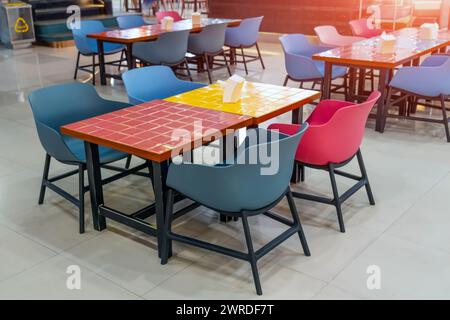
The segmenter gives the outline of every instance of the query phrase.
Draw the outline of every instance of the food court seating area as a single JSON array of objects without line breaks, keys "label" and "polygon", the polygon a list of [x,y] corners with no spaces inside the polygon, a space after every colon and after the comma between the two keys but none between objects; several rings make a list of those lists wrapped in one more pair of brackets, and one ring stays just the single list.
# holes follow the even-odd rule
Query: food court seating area
[{"label": "food court seating area", "polygon": [[[14,97],[15,88],[1,99],[8,117],[25,131],[14,137],[25,145],[28,137],[34,137],[28,148],[9,145],[18,155],[18,167],[24,166],[22,183],[11,178],[11,190],[18,191],[17,182],[26,188],[0,204],[11,202],[7,211],[17,211],[21,221],[7,213],[0,215],[0,237],[21,238],[31,264],[47,263],[50,269],[73,260],[83,266],[94,284],[86,290],[87,294],[139,298],[253,298],[257,295],[272,298],[343,298],[419,297],[418,288],[438,298],[449,294],[439,287],[439,276],[397,288],[388,283],[379,296],[364,289],[367,266],[380,263],[387,277],[404,279],[397,264],[409,265],[414,272],[441,273],[437,266],[450,261],[444,228],[427,215],[442,219],[447,203],[442,201],[450,184],[450,169],[448,165],[450,77],[449,31],[441,30],[433,41],[421,39],[418,27],[392,31],[375,28],[367,19],[351,20],[348,26],[353,35],[343,35],[332,25],[316,26],[313,36],[300,33],[278,35],[273,42],[260,41],[263,16],[240,19],[214,19],[203,17],[199,24],[170,12],[159,12],[154,25],[137,15],[118,16],[116,28],[108,28],[96,20],[82,21],[79,29],[73,29],[74,48],[32,48],[37,61],[25,62],[16,56],[10,58],[35,67],[41,82],[27,86],[22,97]],[[26,287],[28,268],[24,267],[25,280],[10,267],[0,273],[0,298],[9,277]],[[415,270],[410,258],[419,256],[426,262]],[[50,271],[44,277],[50,288],[45,294],[54,294]],[[386,33],[397,41],[389,53]],[[46,56],[53,66],[40,73]],[[23,287],[7,294],[21,297]],[[13,105],[21,105],[21,116],[16,115]],[[19,84],[20,72],[9,70]],[[0,156],[0,163],[13,161]],[[11,124],[0,116],[6,127]]]}]

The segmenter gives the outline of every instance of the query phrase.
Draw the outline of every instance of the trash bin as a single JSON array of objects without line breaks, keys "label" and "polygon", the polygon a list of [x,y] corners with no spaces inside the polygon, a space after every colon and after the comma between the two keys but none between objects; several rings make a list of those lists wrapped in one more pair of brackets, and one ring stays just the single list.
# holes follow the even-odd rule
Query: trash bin
[{"label": "trash bin", "polygon": [[0,30],[1,42],[6,46],[13,49],[27,47],[31,45],[35,40],[35,36],[31,5],[20,2],[16,2],[14,3],[2,3],[0,6]]}]

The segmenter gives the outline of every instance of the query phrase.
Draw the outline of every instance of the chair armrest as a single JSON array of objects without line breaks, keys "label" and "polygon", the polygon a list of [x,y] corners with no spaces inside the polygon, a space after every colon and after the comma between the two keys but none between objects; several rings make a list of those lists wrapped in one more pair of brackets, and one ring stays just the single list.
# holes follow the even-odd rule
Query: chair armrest
[{"label": "chair armrest", "polygon": [[62,138],[60,133],[54,129],[40,122],[36,122],[37,129],[39,138],[42,145],[46,152],[51,156],[60,161],[77,162],[78,160],[73,154],[68,147]]}]

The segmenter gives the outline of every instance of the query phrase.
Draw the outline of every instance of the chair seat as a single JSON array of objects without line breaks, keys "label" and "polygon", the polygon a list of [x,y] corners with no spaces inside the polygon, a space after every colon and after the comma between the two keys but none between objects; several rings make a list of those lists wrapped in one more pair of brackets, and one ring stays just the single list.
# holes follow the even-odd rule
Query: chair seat
[{"label": "chair seat", "polygon": [[[70,150],[79,162],[85,163],[86,161],[85,149],[84,145],[84,141],[74,138],[67,136],[63,136],[64,141]],[[99,146],[100,163],[105,164],[120,160],[126,158],[128,154],[121,152],[105,147]]]}]

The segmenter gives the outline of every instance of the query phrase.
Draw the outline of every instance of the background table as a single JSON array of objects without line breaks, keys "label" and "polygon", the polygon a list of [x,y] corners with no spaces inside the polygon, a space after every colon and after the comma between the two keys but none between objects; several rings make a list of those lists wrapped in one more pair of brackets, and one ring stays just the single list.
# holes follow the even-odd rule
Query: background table
[{"label": "background table", "polygon": [[191,19],[174,22],[173,27],[170,31],[162,29],[160,24],[151,25],[147,25],[135,28],[125,29],[116,29],[98,33],[86,35],[88,37],[97,40],[99,55],[99,64],[101,84],[106,86],[106,77],[120,78],[120,75],[114,75],[106,74],[105,69],[104,42],[120,43],[126,45],[127,49],[127,64],[129,69],[134,68],[132,48],[133,43],[139,42],[152,41],[158,39],[159,35],[166,32],[189,30],[190,32],[194,33],[202,31],[204,27],[213,24],[217,24],[226,23],[229,27],[238,26],[242,20],[222,19],[202,19],[202,23],[198,25],[193,25]]},{"label": "background table", "polygon": [[[219,134],[225,134],[226,130],[243,128],[251,125],[253,120],[249,117],[159,100],[127,108],[64,126],[60,129],[62,133],[85,141],[87,163],[94,229],[103,230],[106,226],[105,216],[151,235],[158,236],[158,253],[162,245],[161,235],[164,219],[167,164],[173,152],[183,146],[186,151],[190,150],[194,145],[208,144],[213,136]],[[106,206],[104,200],[101,179],[98,145],[105,146],[140,157],[148,161],[153,174],[153,185],[155,197],[154,210],[156,217],[156,228],[142,219],[141,210],[136,213],[129,215]],[[172,132],[180,128],[190,133],[190,143],[185,141],[181,144],[172,138]],[[192,205],[174,214],[180,215],[193,209]],[[200,133],[195,126],[196,121],[202,123],[203,129]]]},{"label": "background table", "polygon": [[329,99],[332,79],[331,73],[333,65],[345,66],[351,68],[372,69],[376,69],[380,72],[378,89],[381,93],[380,99],[377,105],[376,126],[376,131],[383,132],[382,117],[385,104],[389,74],[396,68],[403,65],[412,64],[417,65],[421,56],[436,52],[445,52],[446,47],[450,45],[450,31],[441,31],[437,40],[423,40],[419,39],[419,30],[416,28],[406,28],[392,33],[397,37],[397,48],[394,54],[383,54],[380,50],[380,37],[377,37],[357,42],[351,45],[337,48],[317,54],[313,55],[313,60],[325,61],[325,74],[322,99]]}]

